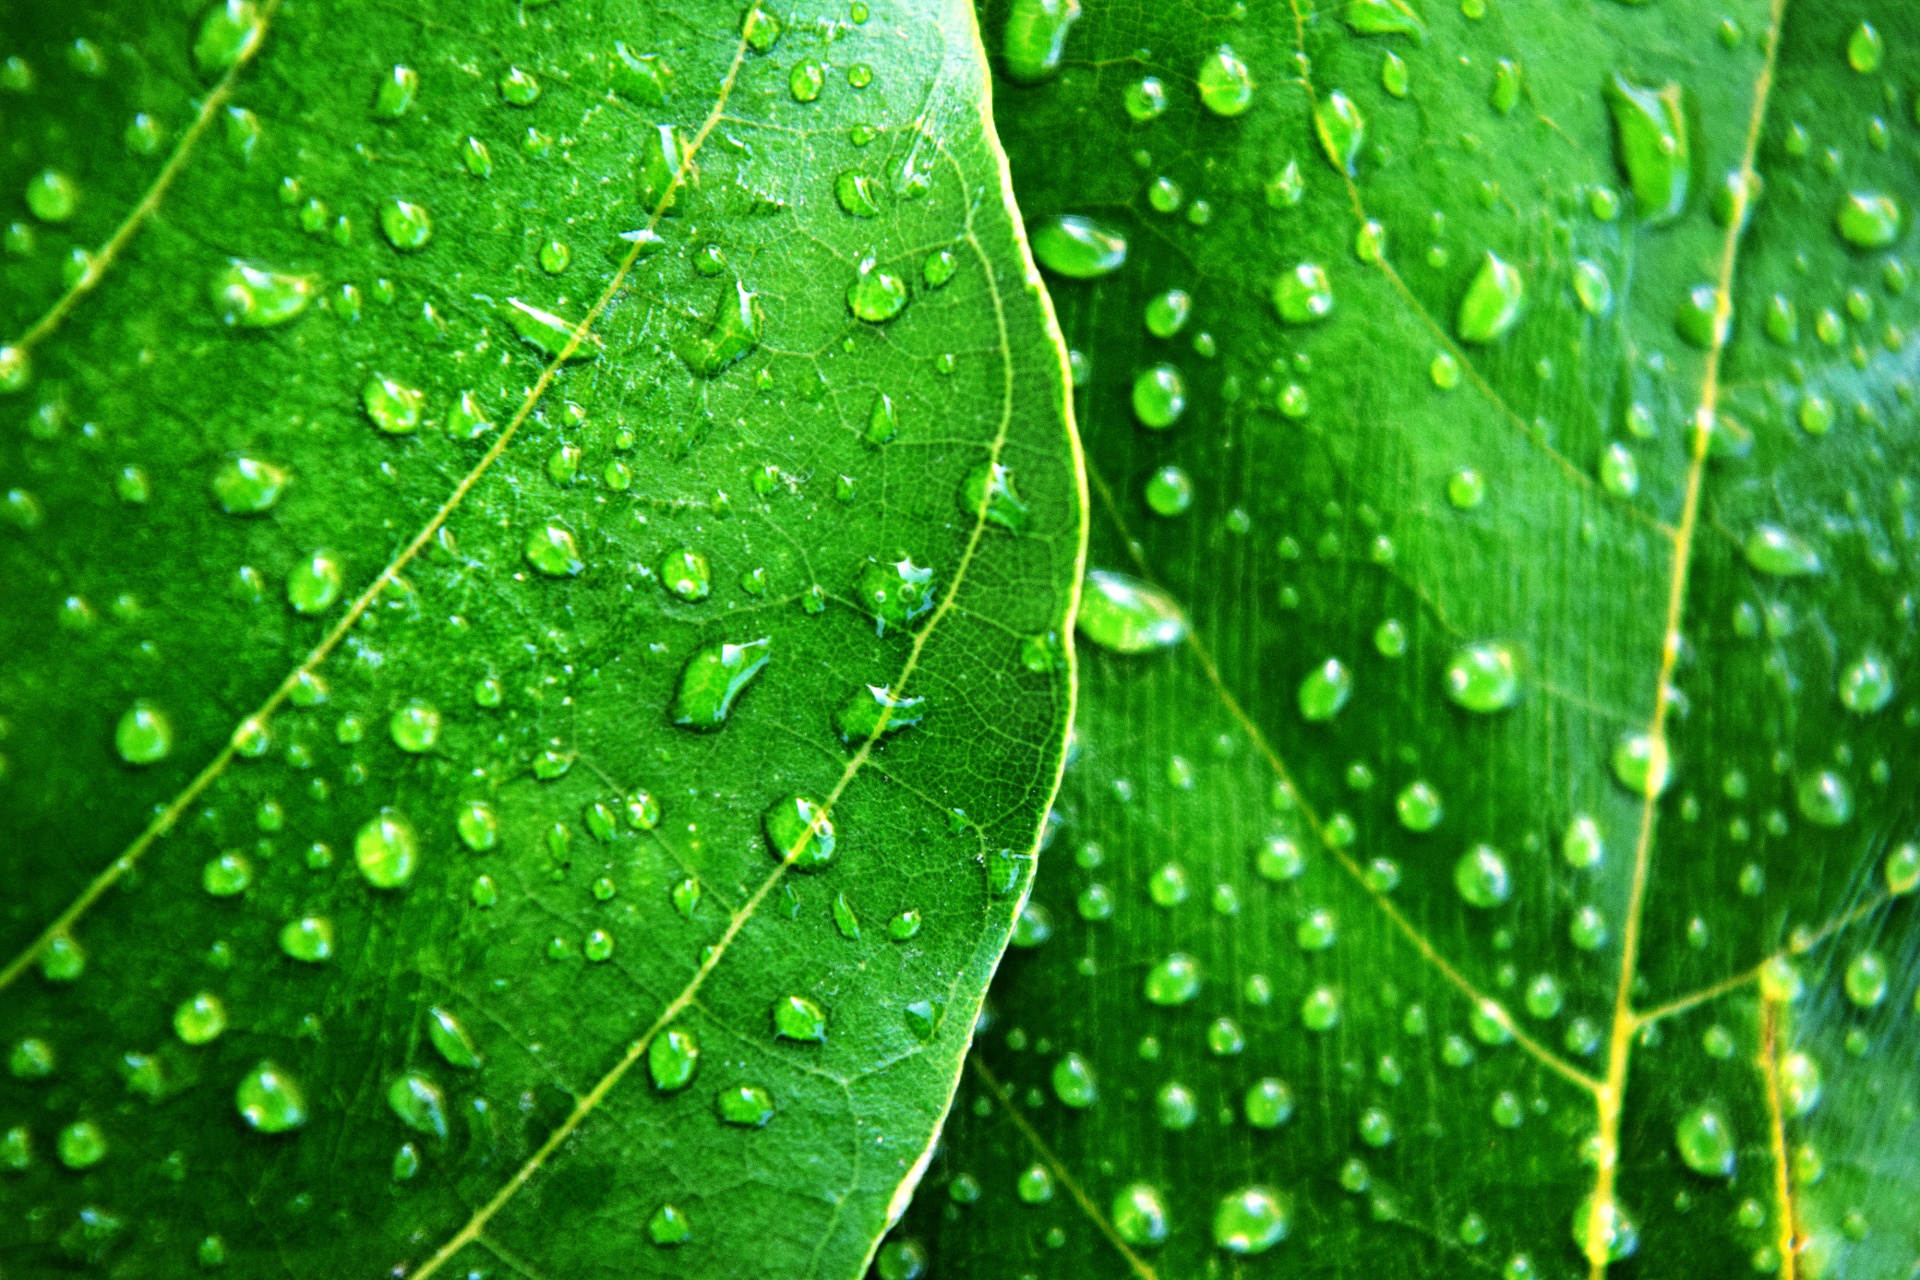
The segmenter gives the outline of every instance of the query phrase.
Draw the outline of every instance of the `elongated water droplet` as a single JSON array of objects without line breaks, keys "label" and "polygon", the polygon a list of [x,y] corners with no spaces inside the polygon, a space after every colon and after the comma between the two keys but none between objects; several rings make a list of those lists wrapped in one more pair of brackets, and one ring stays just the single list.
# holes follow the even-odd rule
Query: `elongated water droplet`
[{"label": "elongated water droplet", "polygon": [[1187,635],[1184,617],[1176,602],[1157,587],[1128,576],[1107,571],[1095,570],[1087,572],[1077,625],[1082,634],[1100,646],[1117,653],[1134,654],[1167,648],[1180,642]]},{"label": "elongated water droplet", "polygon": [[775,1114],[775,1105],[769,1092],[762,1087],[751,1085],[740,1085],[723,1090],[717,1097],[716,1107],[720,1117],[725,1123],[745,1127],[764,1127]]},{"label": "elongated water droplet", "polygon": [[834,727],[844,745],[857,747],[872,739],[885,716],[884,735],[889,736],[920,723],[925,714],[925,697],[895,697],[886,686],[861,686],[838,707],[833,716]]},{"label": "elongated water droplet", "polygon": [[1123,236],[1089,218],[1076,215],[1060,215],[1046,220],[1031,232],[1032,250],[1039,263],[1053,273],[1073,279],[1092,279],[1111,274],[1125,263],[1128,245]]},{"label": "elongated water droplet", "polygon": [[1013,0],[1004,29],[1002,47],[1007,72],[1016,82],[1033,83],[1048,78],[1058,70],[1069,30],[1082,14],[1078,0]]},{"label": "elongated water droplet", "polygon": [[1323,722],[1331,719],[1344,707],[1351,696],[1354,685],[1353,674],[1338,659],[1330,657],[1309,672],[1302,680],[1297,693],[1297,703],[1302,717],[1313,722]]},{"label": "elongated water droplet", "polygon": [[1355,175],[1357,159],[1365,139],[1366,122],[1357,105],[1341,91],[1336,89],[1315,103],[1313,115],[1316,134],[1329,160],[1337,170],[1350,176]]},{"label": "elongated water droplet", "polygon": [[448,1010],[434,1005],[427,1010],[427,1029],[430,1040],[443,1059],[456,1068],[478,1070],[483,1066],[483,1059],[470,1035],[462,1023]]},{"label": "elongated water droplet", "polygon": [[1854,191],[1847,194],[1836,213],[1836,229],[1846,242],[1856,247],[1866,249],[1883,248],[1893,243],[1899,236],[1901,225],[1901,210],[1891,196],[1877,192]]},{"label": "elongated water droplet", "polygon": [[1633,193],[1639,216],[1654,224],[1670,221],[1679,215],[1687,202],[1691,172],[1690,147],[1681,86],[1671,81],[1658,88],[1640,87],[1616,73],[1603,89],[1615,126],[1617,155]]},{"label": "elongated water droplet", "polygon": [[394,1080],[390,1086],[387,1095],[390,1108],[402,1123],[415,1130],[444,1139],[447,1135],[444,1095],[437,1085],[420,1073],[410,1072]]},{"label": "elongated water droplet", "polygon": [[724,726],[736,698],[770,661],[770,636],[742,643],[715,641],[696,651],[682,670],[668,714],[672,723],[700,731],[712,731]]},{"label": "elongated water droplet", "polygon": [[1778,526],[1763,523],[1753,530],[1743,544],[1743,551],[1749,564],[1758,571],[1775,577],[1790,577],[1807,576],[1819,573],[1823,567],[1820,556],[1811,546],[1792,533]]},{"label": "elongated water droplet", "polygon": [[1480,344],[1495,342],[1511,330],[1521,317],[1525,301],[1525,284],[1521,272],[1492,253],[1488,252],[1461,302],[1457,318],[1457,331],[1463,341]]},{"label": "elongated water droplet", "polygon": [[1421,44],[1425,44],[1427,33],[1424,24],[1404,3],[1397,3],[1393,0],[1347,0],[1342,11],[1342,19],[1354,33],[1365,35],[1383,35],[1396,34],[1412,36]]},{"label": "elongated water droplet", "polygon": [[318,293],[318,280],[313,276],[278,272],[231,258],[228,265],[214,275],[210,287],[213,303],[223,323],[244,328],[267,328],[285,325],[302,314]]},{"label": "elongated water droplet", "polygon": [[594,360],[605,347],[599,335],[588,331],[576,345],[573,340],[577,325],[552,312],[532,305],[518,298],[508,297],[502,306],[501,312],[518,336],[550,357],[559,358],[564,354],[567,361],[576,363]]}]

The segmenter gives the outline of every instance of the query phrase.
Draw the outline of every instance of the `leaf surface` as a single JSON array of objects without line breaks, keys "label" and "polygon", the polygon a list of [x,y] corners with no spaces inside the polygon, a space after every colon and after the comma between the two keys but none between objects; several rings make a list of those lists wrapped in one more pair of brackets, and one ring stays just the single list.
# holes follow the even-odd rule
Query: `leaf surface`
[{"label": "leaf surface", "polygon": [[[1080,626],[1143,652],[1086,651],[1073,764],[1028,921],[990,999],[994,1013],[932,1175],[890,1257],[925,1248],[942,1275],[1884,1275],[1908,1269],[1920,1239],[1910,1200],[1915,1125],[1914,684],[1914,90],[1920,31],[1900,5],[1356,3],[1087,7],[1051,80],[997,84],[997,116],[1028,225],[1086,379],[1077,396],[1097,508],[1091,566],[1158,584],[1169,604],[1121,627],[1089,586]],[[995,38],[1028,8],[982,19]]]},{"label": "leaf surface", "polygon": [[7,7],[0,185],[13,203],[0,302],[5,361],[0,711],[5,725],[0,908],[0,1252],[10,1275],[97,1264],[116,1274],[705,1275],[856,1276],[917,1177],[1014,915],[1061,762],[1072,693],[1063,631],[1081,570],[1084,505],[1058,334],[1011,212],[972,12],[952,2],[812,11],[587,3],[381,6],[233,3]]}]

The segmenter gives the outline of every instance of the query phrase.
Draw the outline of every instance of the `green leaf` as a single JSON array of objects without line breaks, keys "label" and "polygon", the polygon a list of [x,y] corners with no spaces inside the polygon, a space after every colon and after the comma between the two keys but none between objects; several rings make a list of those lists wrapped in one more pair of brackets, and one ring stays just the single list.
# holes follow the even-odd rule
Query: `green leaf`
[{"label": "green leaf", "polygon": [[[1213,1276],[1883,1275],[1902,1272],[1920,1247],[1916,1154],[1916,727],[1915,295],[1909,290],[1920,35],[1911,7],[1480,0],[1411,6],[1251,3],[1091,8],[1045,85],[996,84],[997,117],[1030,226],[1097,219],[1123,268],[1048,276],[1075,358],[1096,508],[1076,744],[1053,840],[1011,955],[942,1150],[901,1233],[942,1275]],[[1223,113],[1207,86],[1225,45],[1250,78],[1252,102]],[[1178,422],[1139,398],[1143,370],[1184,392]]]},{"label": "green leaf", "polygon": [[[0,267],[0,582],[0,1047],[0,1243],[11,1276],[96,1264],[125,1274],[580,1275],[858,1276],[922,1168],[1026,881],[1063,758],[1072,687],[1063,639],[1082,566],[1084,488],[1066,414],[1065,354],[1011,209],[972,11],[951,1],[813,11],[490,0],[461,8],[230,0],[208,7],[0,5],[1,188],[14,203]],[[890,278],[884,316],[849,308],[850,286]],[[853,171],[876,209],[854,218],[833,195]],[[912,595],[871,593],[880,565]]]}]

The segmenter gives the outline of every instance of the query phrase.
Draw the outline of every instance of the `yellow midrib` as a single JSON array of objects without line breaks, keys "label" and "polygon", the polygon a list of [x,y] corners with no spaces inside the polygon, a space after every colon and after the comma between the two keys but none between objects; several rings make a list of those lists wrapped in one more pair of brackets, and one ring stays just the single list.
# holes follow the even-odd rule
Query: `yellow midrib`
[{"label": "yellow midrib", "polygon": [[[1771,0],[1764,58],[1756,81],[1740,163],[1741,181],[1723,241],[1716,281],[1715,341],[1706,356],[1698,404],[1689,441],[1689,460],[1681,518],[1675,534],[1653,712],[1647,732],[1662,775],[1671,767],[1665,728],[1671,704],[1671,683],[1679,653],[1693,536],[1696,530],[1706,458],[1717,415],[1720,364],[1730,333],[1731,301],[1740,237],[1756,178],[1754,164],[1773,79],[1786,0]],[[1596,1173],[1585,1249],[1591,1280],[1603,1278],[1609,1262],[1608,1229],[1615,1215],[1620,1130],[1633,1038],[1642,1024],[1631,1003],[1660,791],[1649,787],[1643,795],[1607,1051],[1607,1075],[1598,1099],[1599,1121]]]}]

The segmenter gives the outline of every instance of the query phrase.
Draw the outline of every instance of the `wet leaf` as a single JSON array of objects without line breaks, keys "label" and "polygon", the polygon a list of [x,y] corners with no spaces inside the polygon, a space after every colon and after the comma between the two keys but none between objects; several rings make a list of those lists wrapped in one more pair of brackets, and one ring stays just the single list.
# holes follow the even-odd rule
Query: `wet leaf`
[{"label": "wet leaf", "polygon": [[[210,5],[0,3],[5,256],[0,257],[0,753],[0,1245],[10,1277],[98,1264],[117,1274],[551,1275],[858,1276],[914,1179],[947,1105],[988,976],[1010,935],[1065,744],[1069,670],[1026,661],[1028,637],[1065,634],[1084,533],[1061,350],[1016,229],[985,115],[985,56],[963,3],[874,4],[864,24],[717,3],[682,7],[490,0],[460,8],[226,0]],[[856,585],[867,566],[911,559],[933,571],[931,595],[878,636]],[[847,312],[860,260],[906,284],[884,329]],[[1018,476],[1019,527],[960,496],[979,467]],[[836,710],[870,687],[915,710],[912,725],[836,723]],[[795,794],[812,804],[790,847],[770,847],[762,813]],[[870,173],[876,216],[853,220],[832,199],[837,173]],[[836,67],[803,98],[791,69],[804,58]],[[869,927],[912,909],[922,925],[907,943]],[[829,822],[838,843],[830,866],[808,853]],[[819,1018],[775,1027],[776,1000]]]},{"label": "wet leaf", "polygon": [[[1029,225],[1093,215],[1131,250],[1112,276],[1047,281],[1086,379],[1076,398],[1097,502],[1091,565],[1165,590],[1188,634],[1166,651],[1083,650],[1077,746],[1033,899],[1052,938],[1009,956],[941,1154],[897,1238],[918,1240],[942,1275],[1243,1276],[1887,1275],[1909,1266],[1920,1237],[1907,1186],[1915,1179],[1916,751],[1914,328],[1912,90],[1920,32],[1898,4],[1304,4],[1089,7],[1045,85],[996,85],[996,112]],[[1228,38],[1256,88],[1245,114],[1223,121],[1190,86]],[[1146,431],[1129,409],[1137,375],[1177,368],[1188,404],[1171,430]],[[1156,338],[1152,307],[1170,289],[1192,298],[1184,327]],[[1100,1083],[1092,1106],[1067,1105],[1055,1084],[1064,1062]],[[1164,113],[1133,112],[1130,77],[1169,86]],[[1324,270],[1330,303],[1314,322],[1295,281]],[[1170,466],[1191,479],[1191,505],[1155,502]],[[1360,144],[1328,148],[1327,117],[1366,122]],[[1615,75],[1649,95],[1624,125]],[[1388,54],[1405,61],[1404,100],[1381,82]]]}]

